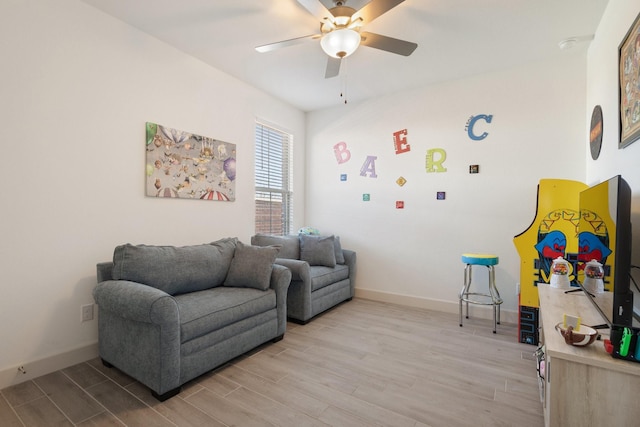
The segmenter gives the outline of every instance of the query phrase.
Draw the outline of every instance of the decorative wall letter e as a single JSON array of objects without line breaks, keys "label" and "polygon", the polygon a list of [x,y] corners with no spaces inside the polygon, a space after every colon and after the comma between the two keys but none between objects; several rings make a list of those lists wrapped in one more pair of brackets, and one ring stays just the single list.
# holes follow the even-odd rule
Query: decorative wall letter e
[{"label": "decorative wall letter e", "polygon": [[366,176],[367,172],[369,172],[371,178],[377,178],[377,176],[375,172],[375,161],[377,158],[377,156],[367,156],[367,157],[360,171],[360,176]]},{"label": "decorative wall letter e", "polygon": [[393,134],[395,153],[398,154],[409,152],[411,148],[407,141],[406,134],[407,136],[407,129],[403,129],[403,130],[395,132]]},{"label": "decorative wall letter e", "polygon": [[350,160],[351,154],[349,150],[348,151],[347,146],[345,142],[340,142],[333,146],[333,147],[337,162],[340,164],[344,163]]},{"label": "decorative wall letter e", "polygon": [[448,170],[441,165],[446,159],[446,154],[445,150],[440,148],[433,149],[427,150],[426,161],[426,173],[439,172],[445,172]]}]

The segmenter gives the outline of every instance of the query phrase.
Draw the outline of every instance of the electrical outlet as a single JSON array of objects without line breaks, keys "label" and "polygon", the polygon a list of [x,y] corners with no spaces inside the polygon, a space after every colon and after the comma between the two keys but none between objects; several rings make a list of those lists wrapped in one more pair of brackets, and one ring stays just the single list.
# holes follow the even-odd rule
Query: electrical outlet
[{"label": "electrical outlet", "polygon": [[93,320],[94,316],[94,304],[89,304],[81,306],[81,322],[84,322]]}]

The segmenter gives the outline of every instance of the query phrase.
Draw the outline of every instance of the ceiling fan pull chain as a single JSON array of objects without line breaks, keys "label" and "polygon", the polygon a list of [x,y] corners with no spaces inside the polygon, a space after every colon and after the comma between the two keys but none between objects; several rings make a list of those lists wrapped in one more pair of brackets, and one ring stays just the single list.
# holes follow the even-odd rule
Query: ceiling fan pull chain
[{"label": "ceiling fan pull chain", "polygon": [[342,58],[342,64],[344,72],[342,73],[341,78],[341,84],[342,88],[340,96],[345,98],[344,99],[344,104],[347,104],[347,79],[348,73],[347,58]]}]

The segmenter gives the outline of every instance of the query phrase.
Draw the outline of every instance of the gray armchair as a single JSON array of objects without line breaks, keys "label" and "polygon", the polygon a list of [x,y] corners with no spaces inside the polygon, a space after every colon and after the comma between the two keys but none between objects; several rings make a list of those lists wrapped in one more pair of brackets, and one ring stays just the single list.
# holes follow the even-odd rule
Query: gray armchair
[{"label": "gray armchair", "polygon": [[116,248],[112,262],[98,263],[97,268],[98,284],[94,290],[94,297],[99,309],[98,327],[100,356],[106,366],[114,366],[151,389],[153,395],[162,401],[178,393],[184,383],[266,342],[281,340],[286,330],[286,296],[291,274],[287,268],[273,264],[277,250],[247,246],[234,239],[224,239],[210,244],[181,247],[133,245],[123,245]]},{"label": "gray armchair", "polygon": [[287,317],[294,322],[304,324],[317,315],[345,301],[351,300],[355,293],[355,279],[356,254],[353,250],[342,249],[339,238],[335,236],[314,236],[296,235],[278,236],[262,234],[258,234],[251,237],[251,245],[262,246],[279,246],[280,250],[275,262],[291,270],[292,277],[287,296]]}]

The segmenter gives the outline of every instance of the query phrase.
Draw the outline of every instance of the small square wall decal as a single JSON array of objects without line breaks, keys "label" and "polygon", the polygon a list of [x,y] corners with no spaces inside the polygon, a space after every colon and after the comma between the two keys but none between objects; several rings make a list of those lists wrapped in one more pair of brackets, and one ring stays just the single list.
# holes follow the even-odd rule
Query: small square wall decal
[{"label": "small square wall decal", "polygon": [[407,182],[407,181],[404,177],[401,176],[396,180],[396,184],[400,186],[400,187],[404,186]]},{"label": "small square wall decal", "polygon": [[437,193],[437,200],[445,200],[446,198],[446,193],[442,191],[438,192]]},{"label": "small square wall decal", "polygon": [[362,195],[362,200],[365,201],[370,201],[370,194],[366,193]]},{"label": "small square wall decal", "polygon": [[470,165],[469,168],[469,173],[471,174],[475,174],[479,173],[479,165]]},{"label": "small square wall decal", "polygon": [[396,201],[396,209],[404,209],[404,201]]},{"label": "small square wall decal", "polygon": [[340,177],[340,181],[347,181],[347,174],[341,174]]}]

